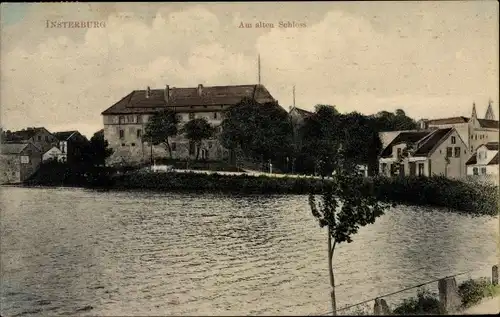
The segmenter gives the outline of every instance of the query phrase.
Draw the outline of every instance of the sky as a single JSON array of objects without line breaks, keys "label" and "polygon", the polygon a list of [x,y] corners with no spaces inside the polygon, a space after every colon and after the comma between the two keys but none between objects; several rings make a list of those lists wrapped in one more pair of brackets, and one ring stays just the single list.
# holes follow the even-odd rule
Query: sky
[{"label": "sky", "polygon": [[[261,82],[286,109],[293,104],[292,90],[296,85],[296,106],[312,111],[317,103],[335,105],[340,112],[356,111],[371,114],[382,110],[393,111],[400,108],[415,119],[470,115],[474,101],[479,115],[483,117],[490,97],[498,120],[499,78],[499,5],[497,1],[439,2],[393,2],[311,2],[233,3],[229,2],[171,3],[1,3],[0,90],[1,124],[4,129],[14,130],[34,126],[43,126],[51,131],[78,130],[89,137],[103,126],[101,112],[135,89],[174,87],[251,84],[258,83],[257,56],[261,55]],[[101,28],[63,28],[47,27],[49,21],[102,21]],[[256,28],[258,22],[274,24],[273,28]],[[280,28],[280,22],[289,22],[297,27]],[[253,28],[240,28],[241,23],[251,24]]]}]

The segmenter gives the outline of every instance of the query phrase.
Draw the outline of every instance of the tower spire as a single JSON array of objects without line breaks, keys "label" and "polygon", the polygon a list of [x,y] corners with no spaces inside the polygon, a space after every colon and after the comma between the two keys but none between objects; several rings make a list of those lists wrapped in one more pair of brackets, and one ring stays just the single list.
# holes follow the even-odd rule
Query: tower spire
[{"label": "tower spire", "polygon": [[260,54],[258,56],[258,83],[260,86],[261,82],[261,69]]},{"label": "tower spire", "polygon": [[475,102],[473,102],[473,106],[472,111],[471,118],[477,118],[477,115]]},{"label": "tower spire", "polygon": [[495,120],[495,117],[492,106],[493,100],[492,102],[491,97],[488,102],[488,106],[484,119],[491,120]]}]

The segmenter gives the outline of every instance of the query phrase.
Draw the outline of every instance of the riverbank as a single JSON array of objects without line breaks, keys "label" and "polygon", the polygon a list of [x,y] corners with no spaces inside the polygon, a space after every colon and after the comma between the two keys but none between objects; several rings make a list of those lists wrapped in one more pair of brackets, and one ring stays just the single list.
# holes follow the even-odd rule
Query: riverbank
[{"label": "riverbank", "polygon": [[[153,173],[143,170],[130,171],[123,173],[115,173],[108,169],[96,169],[90,173],[76,177],[55,178],[53,173],[41,173],[24,184],[30,186],[59,186],[95,188],[114,190],[123,190],[136,189],[143,190],[234,193],[239,194],[293,194],[306,195],[311,193],[319,194],[323,191],[323,186],[332,180],[312,177],[298,177],[294,175],[282,175],[278,177],[266,175],[239,174],[228,172],[224,173],[210,172],[212,174],[188,172]],[[360,177],[359,181],[372,188],[372,192],[379,200],[387,202],[421,206],[432,206],[448,208],[453,211],[471,214],[498,215],[498,187],[493,185],[472,183],[448,179],[444,177],[437,176],[428,178],[424,177],[391,178],[381,177],[366,178]]]}]

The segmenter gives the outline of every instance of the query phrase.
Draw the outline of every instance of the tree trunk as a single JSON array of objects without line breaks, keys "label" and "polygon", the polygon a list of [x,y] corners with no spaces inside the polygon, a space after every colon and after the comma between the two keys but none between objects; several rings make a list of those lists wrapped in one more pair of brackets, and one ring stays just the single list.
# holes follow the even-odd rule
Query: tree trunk
[{"label": "tree trunk", "polygon": [[170,158],[171,160],[173,157],[171,148],[168,138],[166,138],[165,143],[166,143]]},{"label": "tree trunk", "polygon": [[331,296],[332,312],[333,316],[336,316],[336,306],[335,285],[335,281],[333,267],[333,257],[335,245],[335,241],[332,246],[332,242],[331,231],[329,227],[328,230],[328,263],[329,269],[330,283],[332,288],[331,292]]},{"label": "tree trunk", "polygon": [[198,160],[200,151],[201,143],[197,143],[196,146],[197,147],[196,152],[196,160],[195,158],[196,162]]}]

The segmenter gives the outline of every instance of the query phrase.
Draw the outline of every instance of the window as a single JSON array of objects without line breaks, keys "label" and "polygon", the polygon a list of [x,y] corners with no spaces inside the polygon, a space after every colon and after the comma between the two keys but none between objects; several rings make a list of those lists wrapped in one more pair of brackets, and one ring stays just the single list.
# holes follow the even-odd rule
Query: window
[{"label": "window", "polygon": [[45,136],[45,142],[49,142],[49,137],[47,136]]},{"label": "window", "polygon": [[213,115],[213,119],[217,119],[218,118],[217,113],[218,112],[214,112]]},{"label": "window", "polygon": [[41,141],[41,136],[39,136],[37,137],[38,141]]},{"label": "window", "polygon": [[124,116],[119,116],[119,124],[123,124],[124,122]]},{"label": "window", "polygon": [[141,129],[139,129],[135,132],[137,132],[137,138],[140,138],[141,137],[141,133],[142,133]]},{"label": "window", "polygon": [[482,167],[481,169],[481,173],[482,175],[486,175],[486,167]]},{"label": "window", "polygon": [[473,152],[473,146],[471,146],[470,149],[471,152]]},{"label": "window", "polygon": [[121,146],[124,147],[125,145],[125,143],[122,143]]},{"label": "window", "polygon": [[484,154],[484,159],[487,159],[487,151],[483,152]]},{"label": "window", "polygon": [[189,112],[189,120],[193,120],[195,118],[195,114],[191,112],[190,114]]},{"label": "window", "polygon": [[189,155],[195,155],[195,143],[191,141],[189,143]]},{"label": "window", "polygon": [[452,157],[453,148],[451,147],[447,147],[447,150],[446,157]]},{"label": "window", "polygon": [[478,175],[478,169],[479,168],[475,167],[473,169],[473,175]]},{"label": "window", "polygon": [[461,150],[460,147],[455,147],[454,150],[454,157],[458,158],[459,157],[460,157]]},{"label": "window", "polygon": [[424,174],[424,165],[425,167],[424,163],[418,163],[418,176],[423,176]]},{"label": "window", "polygon": [[131,146],[135,146],[135,143],[131,143]]},{"label": "window", "polygon": [[21,156],[21,163],[24,164],[28,164],[29,162],[29,156]]},{"label": "window", "polygon": [[387,165],[386,163],[382,163],[381,167],[381,171],[383,175],[384,174],[385,176],[387,169]]},{"label": "window", "polygon": [[119,131],[119,135],[120,139],[123,139],[124,137],[124,130],[120,129]]},{"label": "window", "polygon": [[139,115],[137,115],[136,120],[137,123],[142,123],[142,117]]},{"label": "window", "polygon": [[477,135],[475,135],[475,140],[477,140]]},{"label": "window", "polygon": [[480,152],[478,152],[478,159],[482,159],[482,153]]},{"label": "window", "polygon": [[451,144],[456,144],[456,138],[457,137],[453,136],[451,138]]},{"label": "window", "polygon": [[474,136],[471,134],[471,138],[470,136],[471,140],[472,140]]},{"label": "window", "polygon": [[400,158],[402,153],[402,149],[400,148],[398,148],[397,151],[397,158],[399,159]]},{"label": "window", "polygon": [[171,146],[171,150],[174,151],[176,151],[176,143],[174,142],[172,142]]}]

